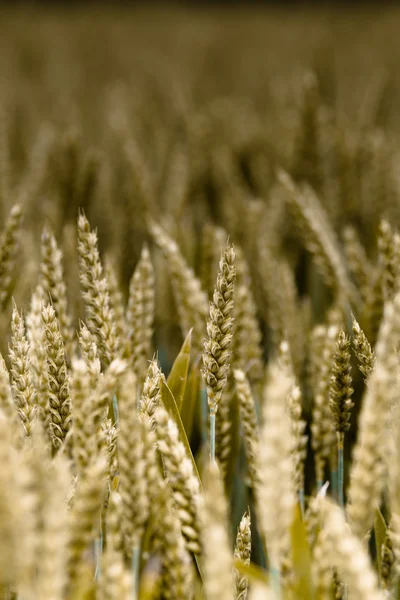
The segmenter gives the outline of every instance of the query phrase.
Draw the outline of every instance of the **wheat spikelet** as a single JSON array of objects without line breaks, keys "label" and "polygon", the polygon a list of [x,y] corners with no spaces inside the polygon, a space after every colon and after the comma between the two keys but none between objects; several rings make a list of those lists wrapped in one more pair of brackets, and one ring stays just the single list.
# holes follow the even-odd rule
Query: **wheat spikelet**
[{"label": "wheat spikelet", "polygon": [[144,384],[140,405],[140,415],[147,415],[150,419],[151,423],[153,423],[154,415],[161,402],[161,379],[163,376],[157,362],[154,358],[150,363]]},{"label": "wheat spikelet", "polygon": [[200,542],[200,521],[201,499],[198,481],[193,471],[193,467],[183,444],[179,438],[177,426],[169,417],[165,409],[159,408],[155,414],[157,441],[157,446],[163,458],[165,472],[172,489],[174,502],[181,524],[182,533],[185,539],[187,550],[199,554],[201,550]]},{"label": "wheat spikelet", "polygon": [[215,415],[217,411],[222,392],[226,384],[231,353],[230,349],[232,340],[233,330],[234,289],[235,277],[235,252],[232,246],[227,245],[220,262],[219,271],[210,308],[210,314],[207,324],[208,339],[204,342],[203,365],[202,373],[207,389],[208,401],[211,414]]},{"label": "wheat spikelet", "polygon": [[129,352],[132,357],[134,369],[139,381],[139,386],[143,382],[147,368],[147,362],[151,356],[155,302],[155,290],[154,271],[149,251],[146,245],[142,250],[141,256],[130,281],[128,305],[126,312],[126,318],[129,342]]},{"label": "wheat spikelet", "polygon": [[65,358],[63,341],[55,311],[51,304],[43,307],[42,316],[46,339],[46,354],[48,370],[49,401],[50,419],[50,433],[53,446],[55,452],[61,448],[71,427],[71,402],[69,388],[69,382]]},{"label": "wheat spikelet", "polygon": [[233,431],[233,414],[235,399],[235,388],[231,371],[229,371],[226,384],[222,392],[218,405],[218,419],[216,420],[215,443],[215,454],[219,467],[221,476],[224,482],[228,474],[228,467],[231,457],[233,436],[236,432]]},{"label": "wheat spikelet", "polygon": [[108,283],[104,276],[97,246],[97,234],[90,230],[90,224],[82,213],[78,219],[78,248],[80,264],[80,279],[82,290],[82,295],[85,303],[88,327],[96,338],[101,358],[106,366],[113,360],[117,351],[117,340],[114,320],[110,305]]},{"label": "wheat spikelet", "polygon": [[111,483],[118,470],[117,445],[118,430],[113,424],[112,419],[105,419],[101,424],[101,429],[99,435],[99,446],[106,451],[108,471],[107,472],[108,478]]},{"label": "wheat spikelet", "polygon": [[28,437],[31,433],[36,411],[36,394],[33,386],[28,343],[25,332],[25,326],[23,320],[14,302],[11,327],[12,331],[11,345],[9,351],[11,366],[12,387],[14,400],[25,433]]},{"label": "wheat spikelet", "polygon": [[126,549],[130,557],[133,550],[139,546],[149,511],[149,503],[146,492],[145,466],[141,436],[141,428],[137,413],[137,399],[136,390],[137,380],[133,373],[127,372],[124,377],[124,382],[119,392],[119,411],[118,458],[120,478],[120,491],[123,504],[123,526]]},{"label": "wheat spikelet", "polygon": [[13,271],[15,259],[19,244],[19,234],[23,213],[22,206],[16,203],[11,210],[0,238],[0,308],[4,309],[10,293],[10,287],[13,277]]},{"label": "wheat spikelet", "polygon": [[353,315],[352,316],[353,347],[353,348],[359,364],[359,368],[365,379],[367,382],[375,364],[375,354],[371,347],[371,346],[363,331]]},{"label": "wheat spikelet", "polygon": [[[203,531],[202,543],[204,550],[205,592],[208,600],[234,600],[234,589],[232,573],[233,561],[227,527],[228,521],[228,509],[222,483],[215,463],[209,467],[205,484]],[[217,547],[219,552],[214,552]]]},{"label": "wheat spikelet", "polygon": [[[234,553],[234,559],[239,560],[246,565],[250,565],[251,547],[251,521],[249,512],[245,512],[240,522],[237,534]],[[236,592],[236,600],[246,600],[248,595],[248,578],[239,573],[235,568],[234,571],[234,576]]]},{"label": "wheat spikelet", "polygon": [[42,232],[41,245],[42,261],[41,259],[40,267],[38,292],[44,305],[47,304],[50,300],[55,311],[63,341],[65,346],[66,356],[69,357],[74,353],[75,347],[74,333],[72,327],[71,319],[68,312],[66,286],[64,280],[64,276],[62,262],[62,253],[58,246],[55,238],[52,232],[46,227]]},{"label": "wheat spikelet", "polygon": [[36,392],[39,416],[43,424],[46,434],[50,436],[50,413],[48,395],[48,372],[46,346],[46,336],[42,319],[43,304],[42,304],[40,288],[38,287],[32,295],[31,300],[31,307],[26,319],[27,327],[27,337],[29,342],[30,356],[30,362],[32,370],[33,381]]}]

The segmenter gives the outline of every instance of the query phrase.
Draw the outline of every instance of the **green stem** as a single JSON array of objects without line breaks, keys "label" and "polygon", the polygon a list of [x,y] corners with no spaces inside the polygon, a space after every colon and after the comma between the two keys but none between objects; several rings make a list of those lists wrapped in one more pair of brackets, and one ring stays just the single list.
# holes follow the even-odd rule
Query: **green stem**
[{"label": "green stem", "polygon": [[114,420],[114,424],[117,425],[119,420],[119,414],[117,397],[115,394],[113,397],[113,406]]},{"label": "green stem", "polygon": [[272,566],[270,566],[269,571],[271,583],[274,594],[276,600],[280,600],[281,598],[281,583],[280,570]]},{"label": "green stem", "polygon": [[332,470],[331,473],[331,479],[332,495],[335,500],[338,500],[338,471],[336,470]]},{"label": "green stem", "polygon": [[344,505],[344,435],[341,435],[338,439],[338,498],[339,504],[343,509]]},{"label": "green stem", "polygon": [[94,577],[97,581],[101,575],[101,561],[103,549],[103,535],[102,522],[102,518],[100,517],[99,537],[95,540],[95,550],[96,566],[95,573]]},{"label": "green stem", "polygon": [[298,491],[299,499],[300,506],[301,510],[302,517],[304,518],[305,510],[305,497],[304,488],[303,488]]},{"label": "green stem", "polygon": [[215,413],[210,413],[210,462],[213,463],[215,462],[215,427],[216,417]]},{"label": "green stem", "polygon": [[132,557],[132,562],[133,584],[133,597],[134,599],[138,598],[139,586],[139,578],[140,556],[140,544],[139,544],[133,548]]}]

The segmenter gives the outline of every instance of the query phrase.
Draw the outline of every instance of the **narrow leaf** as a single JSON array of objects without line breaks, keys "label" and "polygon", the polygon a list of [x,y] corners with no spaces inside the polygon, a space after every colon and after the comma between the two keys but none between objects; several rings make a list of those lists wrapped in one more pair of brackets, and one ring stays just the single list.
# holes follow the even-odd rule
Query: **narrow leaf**
[{"label": "narrow leaf", "polygon": [[375,541],[376,548],[377,562],[379,577],[381,577],[381,560],[382,556],[381,553],[382,547],[384,543],[386,534],[387,526],[384,519],[382,514],[379,508],[377,508],[375,515],[374,527]]},{"label": "narrow leaf", "polygon": [[294,584],[295,598],[306,598],[310,600],[315,599],[315,592],[312,581],[311,554],[307,538],[306,531],[299,504],[297,504],[294,519],[291,528],[292,561],[295,580]]},{"label": "narrow leaf", "polygon": [[244,564],[241,560],[237,559],[234,562],[234,568],[238,571],[243,575],[247,577],[250,583],[259,583],[268,584],[269,578],[268,573],[262,569],[258,566],[252,563],[249,565]]},{"label": "narrow leaf", "polygon": [[193,456],[182,421],[175,399],[170,389],[164,379],[162,379],[161,384],[161,394],[163,403],[166,409],[172,418],[175,422],[178,428],[180,435],[181,440],[185,446],[187,451],[188,456],[192,462],[195,476],[197,477],[202,490],[202,486],[196,463]]},{"label": "narrow leaf", "polygon": [[190,330],[184,342],[178,355],[175,360],[168,378],[167,382],[172,394],[174,397],[179,411],[181,412],[184,398],[188,372],[190,362],[191,340],[192,330]]},{"label": "narrow leaf", "polygon": [[184,397],[180,412],[183,425],[188,438],[190,440],[192,434],[196,409],[200,398],[201,384],[201,376],[200,371],[197,365],[193,365],[187,379]]}]

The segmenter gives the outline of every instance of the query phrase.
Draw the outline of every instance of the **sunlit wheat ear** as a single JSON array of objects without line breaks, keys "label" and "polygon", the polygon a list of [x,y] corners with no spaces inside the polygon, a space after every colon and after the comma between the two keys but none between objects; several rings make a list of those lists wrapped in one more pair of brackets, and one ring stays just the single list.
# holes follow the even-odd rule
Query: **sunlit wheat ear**
[{"label": "sunlit wheat ear", "polygon": [[269,370],[269,378],[265,391],[264,422],[262,430],[257,461],[260,480],[257,496],[257,508],[261,531],[266,542],[270,566],[270,572],[279,573],[282,559],[289,546],[289,534],[296,498],[293,476],[293,462],[292,458],[293,442],[290,419],[286,404],[288,395],[292,387],[292,379],[274,363]]},{"label": "sunlit wheat ear", "polygon": [[351,301],[355,301],[359,294],[348,277],[346,269],[340,250],[340,246],[335,233],[321,204],[310,187],[298,188],[288,174],[282,170],[278,174],[279,183],[288,191],[287,195],[297,223],[301,230],[304,242],[314,258],[319,269],[327,284],[331,286],[338,295]]},{"label": "sunlit wheat ear", "polygon": [[141,435],[141,427],[137,412],[137,381],[135,375],[131,372],[127,372],[124,377],[123,384],[119,392],[119,421],[118,446],[118,458],[120,485],[119,490],[121,495],[123,507],[123,527],[126,551],[129,558],[139,548],[149,512],[149,500],[147,496],[145,470],[145,465]]},{"label": "sunlit wheat ear", "polygon": [[207,323],[207,338],[204,343],[202,375],[206,385],[208,402],[210,413],[210,425],[211,429],[210,440],[210,450],[212,460],[215,453],[215,432],[212,434],[213,424],[215,429],[215,418],[222,393],[227,381],[227,376],[230,366],[231,348],[233,332],[234,290],[236,272],[235,267],[235,252],[233,246],[228,244],[220,260],[219,270],[212,300],[210,304],[210,311]]},{"label": "sunlit wheat ear", "polygon": [[10,423],[16,420],[17,413],[15,404],[13,400],[11,387],[10,380],[10,375],[4,359],[0,353],[0,409],[3,414],[9,419]]},{"label": "sunlit wheat ear", "polygon": [[233,436],[237,434],[234,430],[234,421],[233,416],[235,408],[235,387],[231,370],[228,373],[227,382],[223,390],[218,406],[218,417],[215,423],[215,455],[220,471],[221,476],[226,485],[230,485],[230,481],[227,479],[230,461],[234,459],[232,458],[233,444]]},{"label": "sunlit wheat ear", "polygon": [[84,470],[89,461],[89,457],[96,451],[96,433],[91,414],[93,399],[92,378],[87,365],[83,359],[73,359],[70,386],[72,405],[72,419],[73,453],[74,463],[77,470]]},{"label": "sunlit wheat ear", "polygon": [[302,414],[302,393],[295,376],[288,343],[284,341],[280,344],[279,353],[280,364],[285,373],[292,381],[292,386],[287,398],[287,406],[290,419],[290,425],[293,442],[292,452],[293,468],[293,479],[295,488],[298,494],[302,510],[304,511],[305,460],[307,453],[307,446],[308,438],[305,434],[306,424]]},{"label": "sunlit wheat ear", "polygon": [[318,326],[314,331],[314,337],[321,337],[321,343],[316,344],[319,348],[319,355],[315,356],[314,389],[314,404],[312,414],[312,419],[311,430],[312,436],[311,440],[313,449],[315,454],[315,463],[317,487],[321,487],[324,481],[324,470],[327,462],[336,443],[336,436],[328,397],[330,384],[332,363],[335,351],[335,344],[339,329],[337,325],[334,324],[329,326]]},{"label": "sunlit wheat ear", "polygon": [[11,376],[13,396],[24,431],[27,436],[31,434],[33,422],[36,414],[36,393],[33,386],[29,345],[26,336],[24,322],[14,302],[13,309],[11,327],[12,331],[11,344],[9,351],[11,367]]},{"label": "sunlit wheat ear", "polygon": [[129,348],[129,354],[131,355],[134,369],[140,386],[142,385],[145,377],[148,366],[148,361],[151,357],[152,353],[152,344],[155,304],[155,287],[154,270],[149,250],[145,245],[141,251],[141,256],[130,281],[128,305],[126,312],[127,331]]},{"label": "sunlit wheat ear", "polygon": [[16,204],[12,208],[0,238],[0,306],[2,310],[4,309],[10,294],[10,287],[13,277],[13,270],[16,256],[19,245],[19,235],[23,213],[22,205]]},{"label": "sunlit wheat ear", "polygon": [[72,325],[71,318],[68,311],[66,286],[64,280],[64,275],[62,263],[62,253],[58,246],[55,238],[52,232],[46,227],[43,231],[41,241],[41,257],[38,292],[44,305],[51,301],[57,317],[61,334],[64,342],[66,354],[70,358],[74,352],[76,345]]},{"label": "sunlit wheat ear", "polygon": [[162,456],[166,476],[172,489],[174,504],[181,523],[181,528],[188,551],[199,554],[201,550],[201,515],[202,499],[198,480],[195,476],[192,463],[188,456],[184,445],[180,439],[177,427],[164,408],[159,408],[155,414],[157,446]]},{"label": "sunlit wheat ear", "polygon": [[8,586],[16,583],[19,560],[19,542],[23,533],[22,521],[19,503],[19,493],[17,483],[17,459],[15,451],[13,447],[9,422],[3,412],[0,412],[0,458],[2,466],[0,473],[0,531],[2,542],[0,553],[0,586]]},{"label": "sunlit wheat ear", "polygon": [[100,377],[101,367],[96,339],[83,322],[80,323],[79,338],[79,345],[83,361],[86,363],[87,368],[91,381],[91,387],[95,387],[97,384]]},{"label": "sunlit wheat ear", "polygon": [[68,460],[60,453],[46,466],[48,469],[45,481],[45,508],[42,534],[40,538],[40,556],[38,579],[38,596],[44,600],[51,600],[63,597],[67,582],[67,547],[69,538],[68,525],[67,500],[68,490],[71,481],[71,477]]},{"label": "sunlit wheat ear", "polygon": [[158,525],[156,529],[159,547],[161,554],[163,586],[165,597],[168,600],[182,599],[181,600],[193,598],[193,564],[183,538],[181,530],[181,521],[179,517],[179,513],[174,506],[172,498],[172,492],[165,481],[160,487],[159,496],[157,500],[158,508]]},{"label": "sunlit wheat ear", "polygon": [[107,546],[101,560],[101,572],[98,591],[99,596],[99,600],[109,600],[113,598],[118,598],[118,600],[131,600],[133,592],[133,578],[132,573],[125,565],[123,554],[112,547]]},{"label": "sunlit wheat ear", "polygon": [[110,305],[109,290],[107,280],[104,275],[97,246],[97,234],[90,230],[89,222],[84,215],[80,214],[78,220],[78,246],[80,270],[80,280],[87,317],[87,323],[90,330],[96,338],[101,359],[106,366],[115,358],[118,347],[114,318]]},{"label": "sunlit wheat ear", "polygon": [[325,571],[327,576],[332,567],[339,569],[340,577],[348,587],[349,597],[360,598],[365,598],[369,600],[383,600],[383,595],[379,592],[377,577],[365,548],[361,541],[351,531],[345,519],[344,513],[340,508],[324,498],[320,497],[315,501],[318,502],[321,521],[321,529],[318,539],[318,545],[315,552],[315,560],[324,563],[327,567]]},{"label": "sunlit wheat ear", "polygon": [[111,363],[106,371],[98,378],[97,385],[93,386],[93,376],[84,360],[76,360],[72,363],[71,386],[72,399],[73,429],[72,435],[74,440],[73,449],[74,459],[78,468],[84,470],[86,466],[104,445],[101,430],[102,424],[109,412],[110,405],[119,388],[119,385],[122,381],[127,365],[124,361],[117,359]]},{"label": "sunlit wheat ear", "polygon": [[69,387],[69,381],[66,364],[65,357],[64,345],[55,311],[51,305],[43,307],[42,316],[46,340],[46,354],[48,375],[50,422],[50,433],[54,452],[57,452],[62,446],[71,427],[71,401]]},{"label": "sunlit wheat ear", "polygon": [[256,490],[259,481],[259,477],[257,460],[258,454],[260,433],[254,398],[251,389],[250,385],[245,373],[239,369],[235,369],[233,374],[235,382],[237,396],[239,403],[241,426],[248,469],[252,488]]},{"label": "sunlit wheat ear", "polygon": [[366,388],[359,420],[358,438],[353,454],[353,461],[350,473],[350,482],[348,492],[349,498],[347,512],[352,531],[361,538],[368,535],[374,519],[375,510],[379,505],[385,481],[385,472],[384,463],[388,450],[388,426],[391,413],[391,408],[395,403],[396,394],[398,389],[398,359],[396,349],[400,335],[400,295],[396,294],[392,302],[387,303],[375,350],[376,356],[375,367],[371,374]]},{"label": "sunlit wheat ear", "polygon": [[391,300],[399,290],[400,278],[400,236],[398,230],[393,230],[388,221],[382,220],[379,226],[378,244],[379,254],[379,261],[383,276],[383,287],[385,300]]},{"label": "sunlit wheat ear", "polygon": [[156,433],[154,429],[155,421],[150,419],[147,414],[140,414],[141,426],[141,435],[143,447],[143,458],[145,465],[145,472],[147,495],[149,502],[149,509],[150,519],[157,518],[157,512],[154,500],[158,497],[159,489],[163,475],[160,466],[159,456],[157,450],[157,440]]},{"label": "sunlit wheat ear", "polygon": [[364,377],[365,381],[367,381],[375,365],[375,354],[369,342],[359,324],[352,314],[352,326],[353,338],[352,343],[354,352],[357,358],[359,364],[359,368]]},{"label": "sunlit wheat ear", "polygon": [[158,225],[152,222],[150,225],[150,231],[156,244],[160,246],[166,259],[171,274],[173,287],[182,333],[184,338],[193,327],[192,340],[192,346],[195,356],[201,352],[204,331],[204,324],[207,314],[207,297],[193,271],[188,265],[175,241],[169,237],[165,231]]},{"label": "sunlit wheat ear", "polygon": [[[251,547],[251,520],[249,512],[246,511],[240,522],[237,534],[234,553],[234,559],[240,561],[246,565],[250,565]],[[245,600],[248,596],[248,587],[249,583],[247,577],[242,575],[236,568],[234,571],[234,578],[236,590],[236,600]]]},{"label": "sunlit wheat ear", "polygon": [[[228,531],[228,507],[224,492],[223,486],[216,463],[210,463],[204,481],[205,488],[203,526],[203,540],[205,585],[206,597],[210,600],[234,600],[234,586],[232,572],[233,565],[232,554]],[[219,552],[214,552],[217,547]]]},{"label": "sunlit wheat ear", "polygon": [[103,502],[105,490],[107,462],[105,457],[101,455],[88,465],[84,473],[78,481],[68,519],[69,537],[67,549],[68,553],[67,571],[69,587],[73,588],[85,563],[83,558],[88,547],[95,535],[94,529],[98,519]]},{"label": "sunlit wheat ear", "polygon": [[161,383],[163,375],[159,367],[156,359],[153,359],[150,363],[144,383],[142,395],[141,397],[139,411],[141,415],[146,415],[149,417],[153,427],[154,427],[154,418],[155,412],[160,405],[161,401]]},{"label": "sunlit wheat ear", "polygon": [[[389,447],[385,459],[388,478],[388,502],[390,509],[390,536],[387,541],[392,550],[393,558],[393,570],[397,577],[400,573],[400,470],[399,466],[400,450],[400,425],[399,421],[400,409],[397,401],[391,412],[391,426],[388,432],[389,438]],[[399,380],[397,380],[397,391],[399,388]]]},{"label": "sunlit wheat ear", "polygon": [[354,404],[351,398],[354,391],[352,387],[351,366],[350,339],[341,328],[337,340],[329,392],[329,405],[331,409],[337,438],[338,458],[338,494],[339,504],[343,507],[344,499],[344,445],[345,433],[349,431],[351,412]]},{"label": "sunlit wheat ear", "polygon": [[35,387],[38,407],[38,415],[43,424],[46,435],[50,437],[50,415],[48,393],[48,371],[46,347],[46,336],[42,316],[43,304],[41,298],[40,286],[38,286],[32,295],[31,300],[31,306],[26,318],[27,330],[27,338],[29,343],[30,357],[30,361],[32,372],[33,383]]}]

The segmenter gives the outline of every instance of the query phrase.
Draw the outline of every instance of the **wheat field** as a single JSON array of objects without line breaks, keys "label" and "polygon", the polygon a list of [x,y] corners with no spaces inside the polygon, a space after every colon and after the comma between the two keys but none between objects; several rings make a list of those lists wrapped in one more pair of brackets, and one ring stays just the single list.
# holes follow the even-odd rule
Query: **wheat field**
[{"label": "wheat field", "polygon": [[261,8],[101,6],[93,2],[89,7],[0,9],[0,600],[379,600],[400,598],[400,39],[400,11],[394,7],[354,9]]}]

